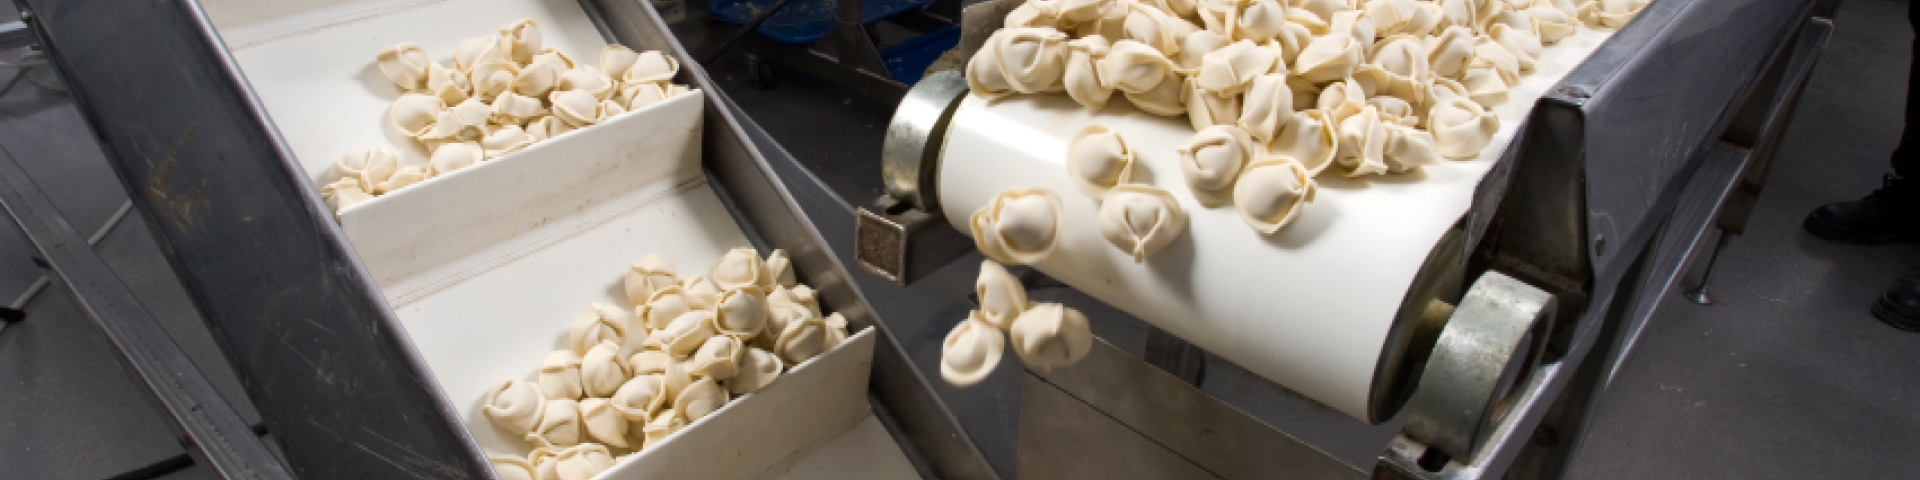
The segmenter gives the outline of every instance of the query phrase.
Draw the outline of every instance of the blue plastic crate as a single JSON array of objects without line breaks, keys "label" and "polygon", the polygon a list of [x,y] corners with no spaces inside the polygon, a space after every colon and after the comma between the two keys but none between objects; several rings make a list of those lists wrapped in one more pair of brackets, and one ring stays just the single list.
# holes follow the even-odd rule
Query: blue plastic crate
[{"label": "blue plastic crate", "polygon": [[[835,22],[838,6],[835,0],[794,0],[762,24],[758,30],[760,34],[781,42],[794,45],[809,45],[818,41],[829,31]],[[717,0],[709,4],[709,9],[714,17],[727,22],[744,25],[756,15],[774,4],[778,0]],[[934,0],[867,0],[862,3],[862,25],[869,25],[897,14],[922,8],[930,4]]]}]

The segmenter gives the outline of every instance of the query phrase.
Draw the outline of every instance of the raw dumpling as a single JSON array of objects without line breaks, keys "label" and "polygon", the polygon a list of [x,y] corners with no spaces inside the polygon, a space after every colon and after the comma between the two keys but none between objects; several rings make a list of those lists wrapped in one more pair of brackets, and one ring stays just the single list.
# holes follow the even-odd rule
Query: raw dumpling
[{"label": "raw dumpling", "polygon": [[473,97],[440,112],[432,128],[420,136],[420,140],[445,141],[476,141],[484,135],[484,128],[488,125],[492,115],[492,107]]},{"label": "raw dumpling", "polygon": [[648,330],[657,330],[666,328],[668,324],[681,315],[696,309],[690,300],[677,284],[669,284],[662,288],[654,291],[653,295],[644,300],[636,310],[636,325],[642,326]]},{"label": "raw dumpling", "polygon": [[540,99],[510,91],[502,93],[495,98],[491,106],[491,119],[495,124],[520,126],[535,118],[549,114]]},{"label": "raw dumpling", "polygon": [[724,405],[729,399],[725,390],[721,389],[715,378],[706,377],[695,381],[677,395],[674,402],[674,410],[677,416],[684,418],[689,422],[696,421]]},{"label": "raw dumpling", "polygon": [[754,248],[734,248],[722,256],[710,270],[708,280],[721,290],[728,290],[745,286],[755,286],[770,287],[771,279],[767,273],[762,259]]},{"label": "raw dumpling", "polygon": [[673,358],[666,352],[655,348],[647,347],[629,355],[628,364],[634,376],[639,376],[664,374],[667,368],[667,364],[673,362]]},{"label": "raw dumpling", "polygon": [[553,115],[563,121],[569,126],[575,128],[589,126],[597,123],[600,117],[599,106],[601,101],[590,92],[581,90],[554,90],[549,96],[549,101]]},{"label": "raw dumpling", "polygon": [[695,310],[704,310],[711,309],[715,304],[721,292],[714,283],[702,276],[696,275],[682,278],[680,287],[690,307]]},{"label": "raw dumpling", "polygon": [[1243,40],[1264,41],[1272,38],[1284,29],[1286,24],[1286,8],[1282,1],[1276,0],[1249,0],[1241,7],[1235,20],[1233,34],[1234,38]]},{"label": "raw dumpling", "polygon": [[545,410],[536,428],[524,436],[527,440],[540,447],[563,447],[576,444],[580,441],[581,425],[577,400],[570,398],[549,398],[545,403]]},{"label": "raw dumpling", "polygon": [[334,165],[334,173],[340,177],[356,180],[365,192],[377,192],[379,184],[388,180],[398,168],[398,157],[387,147],[371,147],[354,150],[341,157]]},{"label": "raw dumpling", "polygon": [[683,357],[690,354],[709,338],[717,334],[710,312],[696,310],[685,313],[671,321],[666,328],[660,330],[656,333],[662,337],[661,343],[667,352],[677,357]]},{"label": "raw dumpling", "polygon": [[1191,82],[1201,89],[1224,95],[1234,95],[1244,90],[1254,77],[1272,72],[1280,54],[1274,49],[1259,45],[1249,40],[1240,40],[1203,56],[1201,66]]},{"label": "raw dumpling", "polygon": [[611,395],[631,377],[620,357],[620,344],[607,339],[588,350],[581,360],[580,373],[583,392],[586,397],[596,397],[603,398]]},{"label": "raw dumpling", "polygon": [[1536,33],[1512,27],[1506,24],[1496,23],[1490,27],[1488,37],[1509,51],[1518,62],[1520,73],[1531,73],[1536,69],[1539,59],[1543,52],[1542,41]]},{"label": "raw dumpling", "polygon": [[621,386],[610,399],[610,406],[629,422],[646,423],[655,412],[659,411],[665,401],[663,377],[657,374],[637,375]]},{"label": "raw dumpling", "polygon": [[809,309],[814,317],[822,317],[822,310],[818,301],[817,293],[809,286],[802,284],[789,289],[789,293],[793,298],[795,302]]},{"label": "raw dumpling", "polygon": [[1474,58],[1462,74],[1459,80],[1467,89],[1469,96],[1482,105],[1493,105],[1503,102],[1508,91],[1519,83],[1520,62],[1507,48],[1489,38],[1482,38],[1476,43]]},{"label": "raw dumpling", "polygon": [[410,137],[419,138],[432,130],[441,114],[447,109],[446,103],[438,96],[418,93],[406,93],[398,97],[390,109],[389,116],[390,124],[394,130]]},{"label": "raw dumpling", "polygon": [[540,478],[532,464],[522,457],[511,455],[489,457],[489,462],[500,480],[536,480]]},{"label": "raw dumpling", "polygon": [[1352,79],[1330,84],[1321,92],[1315,107],[1324,112],[1332,124],[1338,125],[1351,116],[1359,114],[1367,105],[1367,93],[1362,85]]},{"label": "raw dumpling", "polygon": [[1059,199],[1050,191],[1039,188],[1005,190],[970,217],[970,225],[977,247],[988,257],[1007,264],[1030,264],[1039,262],[1049,255],[1057,242],[1061,208]]},{"label": "raw dumpling", "polygon": [[[1097,35],[1109,38],[1121,38],[1125,36],[1124,22],[1132,8],[1132,2],[1123,0],[1060,0],[1062,6],[1061,11],[1060,23],[1063,28],[1070,24],[1072,36],[1081,37]],[[1075,15],[1068,13],[1077,9],[1086,12],[1092,18],[1083,20],[1074,20]]]},{"label": "raw dumpling", "polygon": [[779,377],[784,367],[782,360],[770,351],[758,348],[747,348],[740,356],[734,377],[724,382],[728,390],[735,395],[743,395],[757,391],[771,383]]},{"label": "raw dumpling", "polygon": [[1182,47],[1181,42],[1184,37],[1200,30],[1199,27],[1183,19],[1172,16],[1161,10],[1150,8],[1135,7],[1125,14],[1123,24],[1124,38],[1141,42],[1157,49],[1166,54],[1171,55],[1179,53]]},{"label": "raw dumpling", "polygon": [[1069,144],[1067,166],[1070,177],[1082,192],[1097,199],[1102,197],[1113,186],[1129,181],[1135,164],[1135,157],[1120,134],[1104,126],[1094,125],[1082,130]]},{"label": "raw dumpling", "polygon": [[1424,36],[1439,23],[1438,11],[1424,9],[1422,3],[1415,0],[1371,0],[1365,4],[1365,11],[1375,24],[1378,35],[1385,37],[1399,35]]},{"label": "raw dumpling", "polygon": [[323,187],[322,194],[336,214],[352,206],[373,199],[372,195],[363,189],[359,180],[350,178],[342,178]]},{"label": "raw dumpling", "polygon": [[512,433],[523,435],[533,430],[538,424],[543,413],[545,398],[538,387],[523,381],[515,380],[507,380],[489,391],[483,413],[496,424]]},{"label": "raw dumpling", "polygon": [[674,433],[685,427],[686,421],[678,416],[670,413],[656,416],[643,427],[644,440],[643,449],[650,448],[667,439]]},{"label": "raw dumpling", "polygon": [[624,77],[638,58],[639,54],[623,45],[609,44],[602,49],[598,59],[598,65],[602,71],[606,72],[610,75],[621,75],[624,83]]},{"label": "raw dumpling", "polygon": [[1186,146],[1178,150],[1181,169],[1189,187],[1202,205],[1211,206],[1223,204],[1228,199],[1234,181],[1242,169],[1257,153],[1253,139],[1246,131],[1234,126],[1213,126],[1200,130]]},{"label": "raw dumpling", "polygon": [[575,318],[570,333],[570,345],[575,353],[586,356],[587,351],[606,340],[617,344],[624,344],[634,322],[632,317],[624,309],[606,304],[595,303]]},{"label": "raw dumpling", "polygon": [[[631,264],[623,280],[623,289],[630,302],[637,306],[642,306],[649,302],[655,293],[677,285],[677,269],[671,261],[657,254],[648,254]],[[660,328],[655,325],[648,328]],[[664,322],[659,326],[664,326]]]},{"label": "raw dumpling", "polygon": [[1000,331],[981,318],[978,311],[970,312],[969,317],[955,326],[944,339],[941,360],[941,375],[950,384],[961,387],[972,386],[987,377],[998,364],[1003,354],[1005,340]]},{"label": "raw dumpling", "polygon": [[766,280],[761,286],[769,289],[779,287],[791,288],[798,285],[797,278],[789,256],[784,249],[774,249],[765,260],[763,264],[767,273]]},{"label": "raw dumpling", "polygon": [[501,93],[511,89],[515,81],[521,74],[520,67],[511,61],[503,60],[488,60],[473,67],[469,75],[469,79],[473,89],[473,95],[483,102],[490,102]]},{"label": "raw dumpling", "polygon": [[978,317],[992,326],[1003,330],[1010,327],[1013,322],[1028,306],[1027,294],[1024,286],[1000,264],[991,260],[984,260],[976,281],[976,296],[979,304]]},{"label": "raw dumpling", "polygon": [[[509,123],[502,125],[491,125],[486,128],[486,134],[479,140],[484,154],[487,158],[495,158],[515,152],[531,145],[534,141],[520,126]],[[496,106],[503,103],[496,102]]]},{"label": "raw dumpling", "polygon": [[1419,87],[1422,81],[1430,75],[1428,51],[1421,38],[1403,34],[1388,37],[1375,47],[1372,56],[1372,64],[1378,66],[1381,72],[1385,73],[1389,81],[1384,93],[1413,101],[1420,101],[1422,92]]},{"label": "raw dumpling", "polygon": [[964,70],[971,94],[990,101],[1016,92],[999,65],[997,43],[991,40],[984,43],[968,62]]},{"label": "raw dumpling", "polygon": [[1186,18],[1194,17],[1200,0],[1140,0],[1136,4],[1143,7],[1151,6],[1157,8],[1162,11],[1181,17]]},{"label": "raw dumpling", "polygon": [[1269,153],[1287,156],[1301,163],[1312,173],[1316,174],[1332,164],[1338,151],[1337,132],[1337,125],[1330,124],[1324,111],[1301,111],[1294,113],[1292,119],[1285,124],[1269,147]]},{"label": "raw dumpling", "polygon": [[1028,310],[1015,321],[1009,333],[1015,351],[1030,368],[1036,368],[1044,372],[1055,366],[1071,365],[1078,362],[1090,351],[1093,339],[1086,317],[1078,311],[1055,303],[1041,303]]},{"label": "raw dumpling", "polygon": [[707,377],[717,380],[724,380],[734,377],[737,372],[737,363],[744,347],[740,339],[730,336],[723,335],[711,337],[692,355],[689,371],[691,375]]},{"label": "raw dumpling", "polygon": [[613,466],[614,461],[610,453],[604,445],[588,443],[579,445],[560,451],[552,460],[555,464],[556,480],[589,480]]},{"label": "raw dumpling", "polygon": [[1451,26],[1442,31],[1440,35],[1427,38],[1428,64],[1431,72],[1439,77],[1456,78],[1463,74],[1466,68],[1475,55],[1475,35],[1470,28],[1459,26]]},{"label": "raw dumpling", "polygon": [[849,324],[842,314],[836,312],[821,319],[825,326],[827,330],[827,338],[825,342],[826,348],[831,349],[845,342],[849,336]]},{"label": "raw dumpling", "polygon": [[544,115],[529,121],[524,128],[533,139],[537,142],[557,137],[576,128],[559,119],[550,115]]},{"label": "raw dumpling", "polygon": [[1102,202],[1098,215],[1098,223],[1103,237],[1111,244],[1130,255],[1137,262],[1143,262],[1146,257],[1169,245],[1182,234],[1186,225],[1186,215],[1174,198],[1165,191],[1148,185],[1126,184],[1114,188]]},{"label": "raw dumpling", "polygon": [[609,399],[603,398],[590,398],[579,401],[580,417],[587,434],[592,438],[619,448],[627,448],[626,434],[628,429],[629,420],[613,407]]},{"label": "raw dumpling", "polygon": [[479,163],[485,159],[485,148],[476,142],[452,142],[435,147],[429,158],[428,167],[431,176],[441,176]]},{"label": "raw dumpling", "polygon": [[428,68],[434,64],[420,45],[408,41],[383,48],[376,55],[377,66],[385,76],[403,91],[421,90],[425,85],[425,81]]},{"label": "raw dumpling", "polygon": [[774,351],[787,364],[798,365],[826,350],[826,331],[823,321],[817,317],[793,322],[789,322],[776,340]]},{"label": "raw dumpling", "polygon": [[1186,100],[1188,118],[1193,127],[1198,131],[1212,126],[1230,126],[1235,124],[1241,114],[1240,94],[1218,94],[1196,87],[1190,82]]},{"label": "raw dumpling", "polygon": [[715,327],[720,334],[747,337],[755,335],[765,327],[769,314],[769,304],[763,290],[757,285],[745,285],[725,291],[717,300],[713,312]]},{"label": "raw dumpling", "polygon": [[[670,82],[680,68],[678,60],[659,51],[649,51],[639,53],[629,68],[622,73],[621,80],[627,83],[660,82]],[[609,73],[615,72],[608,69]]]},{"label": "raw dumpling", "polygon": [[1188,72],[1195,72],[1199,70],[1207,54],[1233,43],[1233,38],[1208,30],[1200,30],[1186,36],[1181,41],[1181,47],[1177,55],[1169,57],[1179,71]]},{"label": "raw dumpling", "polygon": [[1317,37],[1300,52],[1293,69],[1294,73],[1309,82],[1317,84],[1341,80],[1349,77],[1355,68],[1364,62],[1365,56],[1364,46],[1350,34],[1343,32],[1334,32],[1324,36]]},{"label": "raw dumpling", "polygon": [[1465,98],[1452,98],[1434,106],[1429,116],[1430,130],[1433,135],[1437,150],[1441,156],[1452,159],[1469,159],[1477,157],[1484,148],[1490,144],[1492,137],[1499,129],[1499,117],[1485,111],[1480,104]]},{"label": "raw dumpling", "polygon": [[671,91],[672,85],[656,82],[641,82],[639,83],[629,83],[621,87],[613,99],[617,103],[622,104],[629,110],[636,110],[664,100],[672,95]]},{"label": "raw dumpling", "polygon": [[1413,106],[1406,100],[1392,96],[1375,96],[1367,100],[1367,105],[1377,108],[1382,121],[1395,125],[1411,127],[1417,127],[1420,123],[1420,119]]},{"label": "raw dumpling", "polygon": [[1125,97],[1135,106],[1145,113],[1163,116],[1171,116],[1186,113],[1184,102],[1187,92],[1188,76],[1175,74],[1166,77],[1161,84],[1143,93],[1124,93]]},{"label": "raw dumpling", "polygon": [[1391,172],[1404,172],[1427,164],[1436,163],[1440,157],[1437,151],[1433,135],[1427,131],[1405,126],[1390,125],[1384,159]]},{"label": "raw dumpling", "polygon": [[1245,94],[1240,114],[1235,123],[1256,141],[1260,144],[1266,144],[1274,140],[1285,123],[1294,113],[1293,93],[1287,84],[1285,75],[1277,74],[1266,74],[1254,78]]},{"label": "raw dumpling", "polygon": [[517,64],[526,64],[532,60],[533,56],[541,50],[543,45],[542,32],[537,22],[529,18],[518,20],[501,29],[500,34],[505,56]]},{"label": "raw dumpling", "polygon": [[538,381],[542,393],[548,400],[581,398],[583,392],[580,373],[582,358],[571,350],[557,350],[547,356],[540,371]]},{"label": "raw dumpling", "polygon": [[565,70],[557,65],[550,63],[533,63],[522,69],[510,85],[510,91],[532,98],[545,98],[559,82],[560,76]]},{"label": "raw dumpling", "polygon": [[375,194],[383,194],[390,193],[425,180],[429,177],[430,173],[425,166],[415,165],[410,165],[398,168],[387,180],[376,185]]},{"label": "raw dumpling", "polygon": [[1100,59],[1098,65],[1099,77],[1103,83],[1128,94],[1146,94],[1162,84],[1168,77],[1177,76],[1172,64],[1164,54],[1148,45],[1135,40],[1121,40],[1114,43],[1105,57]]},{"label": "raw dumpling", "polygon": [[1388,133],[1387,124],[1383,123],[1376,109],[1370,105],[1365,105],[1361,113],[1353,115],[1340,122],[1339,129],[1339,163],[1349,170],[1348,176],[1356,176],[1387,173],[1388,167],[1384,158]]},{"label": "raw dumpling", "polygon": [[1622,27],[1647,5],[1651,3],[1651,0],[1588,0],[1579,7],[1579,15],[1589,26],[1616,28]]},{"label": "raw dumpling", "polygon": [[1003,29],[995,33],[986,41],[997,44],[993,51],[994,59],[1009,86],[1015,91],[1022,93],[1035,93],[1057,89],[1064,69],[1067,35],[1051,28],[1017,28]]},{"label": "raw dumpling", "polygon": [[1292,221],[1298,215],[1301,203],[1312,201],[1316,187],[1308,170],[1299,163],[1287,157],[1279,156],[1266,159],[1251,166],[1242,175],[1235,188],[1234,197],[1236,206],[1243,219],[1257,231],[1263,234],[1272,234]]},{"label": "raw dumpling", "polygon": [[1543,44],[1554,44],[1578,31],[1578,21],[1574,16],[1556,7],[1550,2],[1541,2],[1527,8],[1524,12],[1534,18]]},{"label": "raw dumpling", "polygon": [[766,338],[764,348],[773,348],[780,333],[784,332],[787,326],[793,323],[819,317],[813,314],[803,306],[795,304],[779,304],[772,307],[766,327],[755,339]]},{"label": "raw dumpling", "polygon": [[1069,96],[1084,107],[1095,110],[1103,108],[1113,93],[1114,87],[1100,76],[1098,62],[1107,55],[1111,47],[1104,37],[1090,36],[1066,42],[1067,56],[1062,82]]},{"label": "raw dumpling", "polygon": [[477,65],[483,61],[491,59],[510,61],[509,57],[499,49],[499,38],[496,34],[482,37],[475,37],[466,39],[457,44],[452,59],[453,68],[463,73],[469,73]]}]

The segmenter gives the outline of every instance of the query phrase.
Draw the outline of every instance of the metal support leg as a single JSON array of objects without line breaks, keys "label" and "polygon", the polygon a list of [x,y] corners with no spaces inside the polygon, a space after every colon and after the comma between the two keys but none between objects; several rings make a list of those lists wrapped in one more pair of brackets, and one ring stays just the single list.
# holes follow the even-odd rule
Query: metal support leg
[{"label": "metal support leg", "polygon": [[1728,232],[1722,231],[1709,257],[1699,285],[1687,291],[1684,295],[1687,300],[1700,305],[1713,305],[1715,301],[1710,292],[1710,288],[1717,259],[1733,235]]}]

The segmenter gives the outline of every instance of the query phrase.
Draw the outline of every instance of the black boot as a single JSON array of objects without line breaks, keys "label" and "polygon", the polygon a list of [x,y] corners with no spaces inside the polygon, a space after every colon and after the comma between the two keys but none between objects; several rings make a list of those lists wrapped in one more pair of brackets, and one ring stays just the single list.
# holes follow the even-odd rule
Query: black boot
[{"label": "black boot", "polygon": [[1841,243],[1865,245],[1874,245],[1892,242],[1920,242],[1920,204],[1920,187],[1915,180],[1903,179],[1890,174],[1885,176],[1882,187],[1857,201],[1834,202],[1822,206],[1810,213],[1803,223],[1803,229],[1818,238]]},{"label": "black boot", "polygon": [[1920,273],[1913,273],[1897,280],[1871,308],[1871,312],[1878,318],[1889,325],[1907,331],[1920,331]]}]

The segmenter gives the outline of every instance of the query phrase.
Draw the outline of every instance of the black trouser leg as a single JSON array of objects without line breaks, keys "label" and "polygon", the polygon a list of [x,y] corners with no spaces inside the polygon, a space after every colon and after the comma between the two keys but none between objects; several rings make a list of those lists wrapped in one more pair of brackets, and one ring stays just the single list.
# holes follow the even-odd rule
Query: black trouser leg
[{"label": "black trouser leg", "polygon": [[[1920,180],[1920,139],[1916,139],[1915,123],[1920,117],[1916,112],[1917,99],[1913,97],[1916,91],[1914,87],[1920,76],[1916,76],[1912,64],[1910,63],[1904,126],[1900,145],[1893,153],[1891,161],[1895,174],[1904,179]],[[1910,24],[1916,32],[1920,32],[1920,16],[1916,16],[1916,11],[1909,2],[1907,15]],[[1913,58],[1920,58],[1920,34],[1917,34],[1913,44]]]}]

